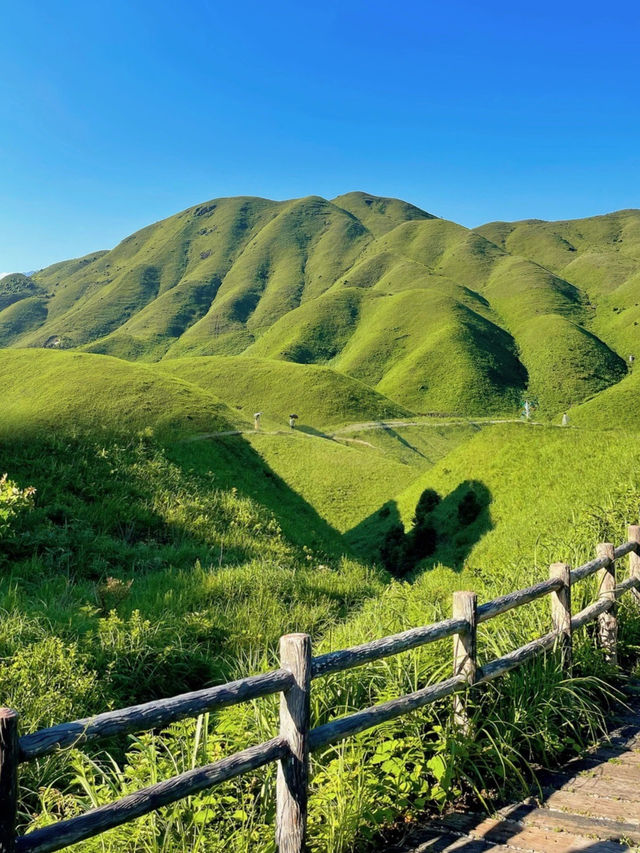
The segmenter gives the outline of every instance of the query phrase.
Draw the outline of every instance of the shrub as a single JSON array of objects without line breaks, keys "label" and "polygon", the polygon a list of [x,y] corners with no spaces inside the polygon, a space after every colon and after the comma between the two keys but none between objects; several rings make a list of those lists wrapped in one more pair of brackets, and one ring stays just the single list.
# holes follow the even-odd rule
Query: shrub
[{"label": "shrub", "polygon": [[32,507],[35,493],[35,488],[30,486],[21,490],[13,481],[9,480],[6,473],[0,477],[0,534],[4,532],[9,526],[10,521],[21,512]]}]

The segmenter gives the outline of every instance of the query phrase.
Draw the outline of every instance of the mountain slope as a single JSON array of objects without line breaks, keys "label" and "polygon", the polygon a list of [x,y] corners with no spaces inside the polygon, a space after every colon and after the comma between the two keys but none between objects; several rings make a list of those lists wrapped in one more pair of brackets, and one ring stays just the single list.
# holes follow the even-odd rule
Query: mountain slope
[{"label": "mountain slope", "polygon": [[[28,277],[12,276],[0,283],[0,347],[74,349],[136,361],[157,362],[197,356],[255,357],[308,365],[323,365],[359,381],[400,406],[417,412],[443,411],[461,414],[515,413],[523,395],[536,396],[541,414],[552,415],[589,398],[624,378],[628,354],[640,349],[640,211],[626,211],[581,221],[491,223],[472,230],[432,215],[406,202],[353,191],[330,201],[316,196],[279,202],[249,197],[216,199],[191,208],[132,234],[114,249],[59,263]],[[381,411],[373,395],[371,417]]]},{"label": "mountain slope", "polygon": [[162,360],[153,366],[157,372],[172,375],[198,386],[221,400],[248,419],[252,419],[255,411],[262,411],[262,426],[286,426],[290,412],[299,414],[299,428],[319,429],[365,419],[378,420],[408,416],[410,412],[362,383],[329,368],[312,365],[302,365],[281,361],[245,357],[212,356]]},{"label": "mountain slope", "polygon": [[22,436],[38,432],[65,434],[85,433],[112,434],[131,434],[146,428],[169,435],[193,432],[234,429],[247,423],[213,395],[194,384],[169,375],[157,373],[147,367],[113,358],[81,353],[0,349],[0,386],[3,390],[0,412],[0,436]]}]

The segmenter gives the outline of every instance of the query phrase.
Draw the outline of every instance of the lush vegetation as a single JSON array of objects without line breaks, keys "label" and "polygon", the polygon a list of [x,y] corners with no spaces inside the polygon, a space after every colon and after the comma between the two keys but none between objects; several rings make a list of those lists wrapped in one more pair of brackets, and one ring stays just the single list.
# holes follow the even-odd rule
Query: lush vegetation
[{"label": "lush vegetation", "polygon": [[[30,277],[12,276],[0,286],[0,346],[74,348],[145,362],[171,361],[177,375],[202,375],[203,364],[179,365],[176,360],[188,356],[250,356],[308,365],[324,365],[369,385],[369,390],[355,384],[347,391],[347,378],[314,371],[289,371],[304,403],[306,391],[317,380],[361,401],[368,395],[372,415],[405,407],[418,412],[438,411],[472,415],[515,412],[524,394],[534,395],[545,417],[579,403],[622,379],[637,342],[638,305],[636,296],[640,262],[640,213],[631,210],[574,222],[491,223],[474,230],[435,217],[407,203],[352,192],[331,201],[316,197],[280,202],[245,197],[213,200],[196,206],[133,234],[112,250],[53,265]],[[282,392],[260,393],[268,369],[252,359],[244,374],[229,361],[225,369],[234,374],[236,404],[257,411],[264,402],[280,408]],[[209,388],[219,394],[222,362],[212,363]],[[323,423],[337,423],[353,405]],[[277,378],[269,371],[281,389],[287,368]],[[386,398],[374,400],[373,388]]]},{"label": "lush vegetation", "polygon": [[[633,434],[519,425],[421,424],[381,430],[365,425],[337,433],[358,443],[333,441],[326,431],[270,430],[246,435],[202,433],[207,419],[226,434],[234,411],[190,378],[83,353],[3,352],[9,395],[0,437],[0,458],[9,475],[0,488],[2,555],[0,586],[3,703],[19,708],[26,730],[274,667],[279,635],[290,630],[310,631],[318,651],[364,641],[447,615],[453,589],[472,586],[483,599],[543,577],[549,560],[587,560],[597,540],[622,539],[625,523],[638,515],[637,453]],[[311,849],[343,851],[365,846],[396,823],[465,795],[486,796],[530,782],[530,762],[553,763],[562,749],[576,749],[596,732],[611,696],[611,677],[587,635],[579,641],[578,660],[585,664],[572,681],[563,679],[552,656],[479,695],[472,738],[453,730],[447,702],[313,756]],[[267,699],[147,734],[43,760],[23,773],[23,826],[41,826],[273,735],[276,701]],[[83,851],[273,850],[273,767],[83,844]],[[317,723],[439,679],[449,671],[449,645],[439,645],[314,683],[313,714]],[[547,630],[546,601],[482,628],[482,655],[490,658]],[[85,400],[104,390],[101,427],[73,403],[82,386],[78,370],[87,363],[96,369],[84,376]],[[639,630],[630,614],[623,635],[623,653],[631,666]],[[399,532],[401,565],[389,558],[387,533]],[[171,407],[174,393],[192,406],[182,421]],[[9,383],[33,356],[38,373]],[[383,564],[404,579],[393,581]]]},{"label": "lush vegetation", "polygon": [[[394,200],[354,193],[329,201],[315,197],[280,204],[253,198],[215,200],[133,234],[118,247],[0,283],[0,347],[0,409],[0,692],[2,703],[19,709],[25,730],[222,681],[276,666],[278,636],[296,630],[311,632],[316,651],[340,648],[447,616],[453,590],[472,587],[483,600],[544,578],[550,561],[586,562],[600,540],[620,541],[640,510],[637,374],[624,365],[635,344],[640,218],[634,210],[574,223],[494,223],[471,231]],[[618,682],[588,631],[577,637],[575,677],[563,677],[552,654],[471,697],[472,731],[455,730],[446,701],[313,756],[310,843],[313,852],[379,849],[386,832],[457,799],[512,796],[531,781],[531,763],[549,764],[585,745],[600,729]],[[149,733],[47,758],[21,774],[22,828],[40,827],[274,735],[277,700],[272,697]],[[82,851],[154,853],[273,851],[273,766],[82,844]],[[422,686],[451,673],[448,642],[313,683],[314,723]],[[548,631],[548,602],[543,600],[481,626],[480,655],[485,660]],[[621,662],[632,671],[640,644],[640,619],[627,603],[622,608]],[[523,397],[537,400],[536,423],[513,423]],[[591,599],[593,582],[575,590],[575,610]]]}]

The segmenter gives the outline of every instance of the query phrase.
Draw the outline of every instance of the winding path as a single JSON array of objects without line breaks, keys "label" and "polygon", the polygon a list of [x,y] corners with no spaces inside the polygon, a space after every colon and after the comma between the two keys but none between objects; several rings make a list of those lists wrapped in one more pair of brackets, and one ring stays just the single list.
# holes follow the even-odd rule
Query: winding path
[{"label": "winding path", "polygon": [[392,431],[398,428],[415,427],[425,427],[436,428],[440,427],[473,426],[480,428],[489,425],[507,423],[514,423],[530,426],[541,426],[559,428],[563,428],[556,424],[544,424],[534,421],[525,422],[521,419],[459,418],[444,420],[437,420],[430,416],[423,419],[409,420],[390,420],[363,422],[348,424],[325,432],[318,430],[307,431],[302,425],[294,430],[280,429],[262,429],[257,430],[250,428],[199,433],[183,440],[190,442],[226,436],[241,435],[258,435],[283,436],[303,435],[312,438],[318,438],[326,440],[337,440],[360,444],[372,447],[376,446],[362,439],[356,439],[345,437],[349,433],[376,430]]}]

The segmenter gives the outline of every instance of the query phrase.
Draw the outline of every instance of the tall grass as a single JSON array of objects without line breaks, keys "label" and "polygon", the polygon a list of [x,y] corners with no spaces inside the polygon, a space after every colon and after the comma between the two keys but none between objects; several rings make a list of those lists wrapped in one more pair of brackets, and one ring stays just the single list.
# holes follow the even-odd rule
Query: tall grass
[{"label": "tall grass", "polygon": [[[14,454],[16,475],[24,487],[38,474],[36,509],[15,520],[5,539],[4,577],[0,578],[0,650],[7,664],[0,671],[2,703],[19,708],[27,730],[112,707],[174,693],[276,666],[277,637],[291,629],[311,632],[317,653],[351,645],[448,616],[452,591],[465,586],[476,589],[481,601],[542,579],[533,551],[528,563],[514,551],[496,550],[482,571],[467,565],[461,572],[439,565],[407,582],[392,581],[377,568],[296,546],[284,536],[272,512],[235,490],[220,488],[209,474],[177,464],[149,439],[130,446],[103,447],[77,442],[66,459],[59,451],[43,463],[33,448]],[[534,765],[550,765],[584,746],[604,730],[606,710],[615,700],[614,679],[588,629],[576,636],[576,672],[571,680],[563,676],[552,653],[469,695],[472,728],[466,735],[452,726],[451,703],[445,701],[313,755],[309,843],[312,851],[347,851],[380,844],[379,835],[457,800],[519,795],[531,784]],[[22,829],[31,829],[77,813],[273,736],[277,725],[277,699],[270,697],[132,738],[51,757],[28,767],[22,775]],[[269,766],[80,845],[83,852],[273,851],[274,768]],[[443,642],[314,682],[312,696],[313,725],[439,681],[451,673],[451,645]],[[576,564],[592,557],[596,541],[622,541],[627,521],[637,516],[638,490],[631,481],[574,514],[572,529],[554,538],[539,562],[567,556]],[[505,653],[549,630],[548,601],[542,599],[479,627],[480,662]],[[621,660],[632,667],[640,644],[640,619],[622,606]],[[593,581],[575,588],[575,610],[593,597]]]}]

